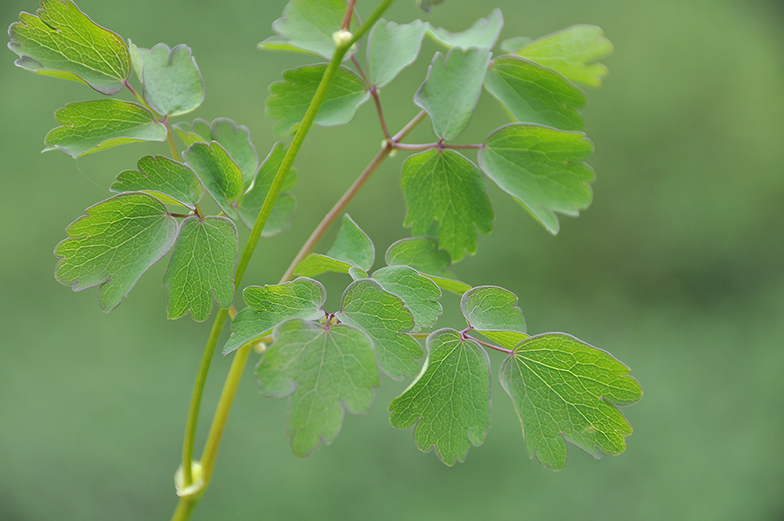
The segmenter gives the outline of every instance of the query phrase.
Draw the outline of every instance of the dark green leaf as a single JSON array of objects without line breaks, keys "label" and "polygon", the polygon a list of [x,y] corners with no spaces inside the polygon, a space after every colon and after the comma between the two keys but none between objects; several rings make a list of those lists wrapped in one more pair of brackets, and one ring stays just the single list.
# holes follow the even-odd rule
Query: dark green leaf
[{"label": "dark green leaf", "polygon": [[567,451],[566,442],[570,442],[597,458],[604,454],[618,455],[625,450],[625,436],[632,434],[632,428],[615,405],[632,404],[642,398],[642,389],[637,381],[628,376],[629,369],[607,353],[566,334],[547,334],[532,337],[521,344],[502,364],[499,376],[502,385],[513,401],[522,425],[529,457],[536,457],[541,464],[554,470],[561,470],[566,463]]},{"label": "dark green leaf", "polygon": [[420,20],[416,20],[408,24],[401,25],[381,19],[377,22],[371,31],[368,42],[367,60],[368,66],[368,76],[371,82],[378,87],[382,87],[388,84],[406,67],[415,61],[419,53],[422,41],[428,25]]},{"label": "dark green leaf", "polygon": [[583,161],[591,154],[593,146],[583,133],[561,131],[542,126],[525,124],[511,124],[494,131],[487,139],[484,147],[479,153],[479,163],[483,171],[505,191],[514,197],[526,207],[536,219],[540,221],[550,233],[555,234],[559,231],[559,223],[554,211],[574,216],[579,215],[579,210],[587,208],[592,200],[592,192],[589,183],[595,179],[593,170]]},{"label": "dark green leaf", "polygon": [[163,204],[151,196],[141,193],[129,193],[115,196],[87,209],[84,216],[73,222],[67,229],[68,237],[56,246],[55,255],[60,258],[56,270],[56,280],[78,291],[100,285],[100,305],[102,310],[107,312],[117,307],[145,271],[167,253],[172,246],[177,235],[177,223],[167,212]]},{"label": "dark green leaf", "polygon": [[518,299],[516,295],[500,287],[487,286],[473,288],[462,296],[461,303],[462,313],[469,325],[490,339],[511,350],[520,342],[528,338],[525,321],[521,309],[517,307]]},{"label": "dark green leaf", "polygon": [[16,65],[36,73],[81,82],[106,95],[113,95],[120,92],[132,71],[131,59],[126,44],[120,36],[95,24],[69,0],[41,0],[41,7],[35,16],[24,12],[20,14],[20,22],[13,23],[9,29],[10,42],[8,47],[19,56]]},{"label": "dark green leaf", "polygon": [[148,105],[158,114],[176,116],[191,112],[202,104],[205,94],[203,80],[190,48],[182,44],[171,49],[165,43],[159,43],[150,49],[140,48],[130,43],[134,67],[143,87],[143,96]]},{"label": "dark green leaf", "polygon": [[329,257],[345,262],[353,266],[359,267],[366,271],[372,267],[375,257],[375,251],[373,243],[370,239],[347,214],[344,214],[341,227],[331,249],[326,253]]},{"label": "dark green leaf", "polygon": [[76,158],[122,144],[141,141],[166,141],[167,131],[165,125],[156,121],[154,114],[143,106],[129,102],[110,99],[72,103],[68,104],[55,112],[55,118],[61,126],[50,131],[45,137],[46,151],[58,149]]},{"label": "dark green leaf", "polygon": [[116,182],[109,188],[114,192],[145,191],[167,204],[177,204],[192,209],[200,202],[204,194],[204,188],[194,172],[186,165],[163,156],[145,156],[138,161],[137,166],[138,171],[129,170],[118,174]]},{"label": "dark green leaf", "polygon": [[[281,143],[277,143],[273,147],[256,175],[253,187],[238,200],[238,210],[243,221],[248,228],[252,228],[257,218],[274,179],[278,171],[286,152],[285,146]],[[288,229],[296,207],[296,203],[294,197],[288,193],[292,190],[297,178],[295,169],[291,169],[287,175],[278,197],[262,232],[262,237],[269,237]]]},{"label": "dark green leaf", "polygon": [[241,170],[221,145],[216,140],[209,143],[194,143],[183,153],[183,157],[186,162],[195,172],[209,193],[227,215],[233,218],[237,218],[237,212],[233,204],[242,193],[244,184]]},{"label": "dark green leaf", "polygon": [[408,266],[391,266],[377,270],[373,275],[373,279],[377,282],[387,291],[401,298],[414,317],[416,325],[411,331],[418,331],[422,328],[428,328],[434,325],[443,310],[441,305],[438,301],[441,296],[441,291],[433,281]]},{"label": "dark green leaf", "polygon": [[503,18],[501,10],[496,7],[487,18],[481,18],[474,23],[470,28],[462,32],[456,33],[452,33],[442,28],[429,26],[428,33],[434,40],[448,47],[458,47],[467,48],[474,47],[490,49],[494,46],[503,27]]},{"label": "dark green leaf", "polygon": [[[276,44],[287,43],[293,47],[319,54],[327,59],[331,58],[336,45],[332,35],[340,29],[347,6],[345,0],[290,0],[285,9],[282,17],[274,22],[272,26],[274,31],[283,38],[272,41]],[[352,20],[351,31],[356,29],[356,22]]]},{"label": "dark green leaf", "polygon": [[428,359],[424,370],[417,379],[403,394],[392,401],[389,406],[391,424],[397,428],[407,428],[416,424],[414,435],[417,447],[425,453],[435,447],[436,455],[446,464],[451,466],[457,461],[463,462],[471,445],[478,446],[483,443],[490,420],[490,385],[489,358],[483,348],[472,340],[462,340],[457,330],[441,329],[431,334],[427,339]]},{"label": "dark green leaf", "polygon": [[275,341],[264,354],[256,370],[259,381],[259,389],[264,395],[281,398],[289,396],[288,426],[287,434],[291,439],[292,452],[298,457],[305,458],[323,442],[328,445],[338,434],[342,424],[344,410],[355,415],[367,414],[374,399],[374,387],[379,386],[379,376],[371,340],[366,333],[346,324],[324,326],[298,319],[292,319],[276,327],[274,333]]}]

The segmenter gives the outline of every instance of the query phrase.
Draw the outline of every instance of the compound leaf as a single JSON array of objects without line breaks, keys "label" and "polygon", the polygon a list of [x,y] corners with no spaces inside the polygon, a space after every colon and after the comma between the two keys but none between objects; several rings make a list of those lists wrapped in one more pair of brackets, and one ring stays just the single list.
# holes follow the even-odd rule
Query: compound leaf
[{"label": "compound leaf", "polygon": [[131,170],[120,173],[110,190],[114,192],[121,192],[140,191],[147,192],[167,204],[177,204],[192,209],[200,202],[204,194],[204,188],[193,170],[186,165],[163,156],[144,156],[137,163],[137,171]]},{"label": "compound leaf", "polygon": [[243,292],[244,299],[248,307],[240,311],[232,321],[231,328],[232,333],[223,350],[224,355],[229,354],[252,340],[271,333],[272,329],[279,324],[292,318],[313,319],[323,315],[322,307],[327,299],[326,290],[319,282],[308,278],[301,277],[279,285],[249,286]]},{"label": "compound leaf", "polygon": [[203,80],[190,48],[183,44],[170,48],[164,43],[157,44],[150,49],[139,48],[130,42],[131,53],[135,70],[142,83],[144,99],[151,108],[160,115],[176,116],[188,113],[199,107],[204,100],[205,92]]},{"label": "compound leaf", "polygon": [[190,311],[194,320],[201,322],[208,318],[213,308],[213,297],[220,307],[226,309],[231,306],[234,294],[234,274],[238,245],[238,239],[236,227],[232,221],[220,216],[207,216],[203,220],[196,216],[191,216],[182,221],[178,238],[174,248],[164,280],[164,285],[169,290],[168,307],[168,319],[178,319]]},{"label": "compound leaf", "polygon": [[474,47],[490,49],[494,46],[503,27],[503,18],[501,10],[496,7],[487,18],[481,18],[474,23],[470,28],[462,32],[456,33],[452,33],[442,28],[428,26],[428,35],[437,42],[449,47],[460,47],[465,48]]},{"label": "compound leaf", "polygon": [[562,131],[533,124],[512,124],[497,129],[487,139],[478,156],[481,169],[505,191],[522,203],[539,222],[554,236],[559,230],[559,222],[554,212],[575,216],[579,214],[579,210],[587,208],[593,198],[590,184],[595,178],[594,172],[584,161],[592,152],[593,146],[583,133]]},{"label": "compound leaf", "polygon": [[[336,45],[332,35],[340,29],[347,6],[345,0],[290,0],[284,9],[283,16],[275,21],[272,26],[274,31],[283,38],[274,39],[271,43],[279,46],[286,43],[293,47],[319,54],[328,60],[332,57]],[[357,27],[354,18],[349,29],[353,32]],[[264,46],[265,42],[259,45]]]},{"label": "compound leaf", "polygon": [[8,47],[19,56],[16,65],[36,73],[84,83],[103,94],[112,95],[119,93],[132,72],[131,58],[124,40],[118,35],[99,26],[82,13],[71,0],[41,0],[41,7],[35,16],[24,12],[20,14],[20,21],[12,24],[9,29],[10,42]]},{"label": "compound leaf", "polygon": [[608,71],[606,66],[596,61],[611,54],[613,47],[610,41],[604,36],[601,28],[591,25],[575,25],[536,40],[526,45],[517,51],[518,54],[557,71],[570,80],[576,82],[599,88]]},{"label": "compound leaf", "polygon": [[606,352],[595,348],[569,335],[552,333],[532,337],[520,344],[501,366],[499,376],[502,386],[512,399],[523,428],[526,448],[530,457],[536,457],[541,464],[554,470],[561,470],[566,463],[567,451],[566,442],[570,442],[597,458],[604,454],[617,455],[625,450],[625,436],[632,434],[632,428],[615,405],[632,404],[642,398],[642,389],[637,381],[628,376],[629,369]]},{"label": "compound leaf", "polygon": [[387,291],[401,298],[414,317],[415,323],[414,332],[433,326],[443,311],[442,306],[438,301],[442,295],[438,286],[430,279],[408,266],[389,266],[375,271],[372,278],[377,282]]},{"label": "compound leaf", "polygon": [[375,249],[373,244],[369,237],[359,227],[348,214],[344,214],[341,227],[333,244],[327,255],[332,258],[361,268],[366,271],[372,267],[375,257]]},{"label": "compound leaf", "polygon": [[68,238],[59,243],[55,250],[55,255],[60,258],[56,268],[56,279],[62,284],[71,286],[76,291],[100,285],[100,307],[106,313],[117,307],[145,271],[167,253],[172,246],[177,235],[177,222],[167,212],[163,204],[151,196],[141,193],[118,194],[85,210],[86,215],[73,222],[67,229]]},{"label": "compound leaf", "polygon": [[415,322],[410,310],[405,307],[401,298],[384,290],[378,282],[368,278],[357,280],[350,284],[344,293],[340,311],[336,315],[341,321],[365,331],[372,339],[379,366],[391,379],[400,380],[407,376],[414,376],[420,367],[416,360],[421,358],[424,354],[418,342],[407,333],[414,328]]},{"label": "compound leaf", "polygon": [[323,327],[318,324],[299,319],[293,319],[276,326],[274,333],[275,341],[264,354],[256,370],[261,393],[267,396],[282,398],[289,397],[288,423],[287,434],[291,439],[294,456],[305,458],[323,442],[328,445],[338,434],[342,424],[344,410],[355,415],[367,414],[374,399],[374,387],[379,385],[379,372],[373,352],[373,343],[366,333],[347,324],[328,325]]},{"label": "compound leaf", "polygon": [[461,306],[462,313],[469,325],[490,339],[508,349],[512,349],[523,340],[528,338],[525,321],[521,309],[517,307],[518,299],[516,295],[509,291],[499,287],[489,286],[482,286],[471,289],[462,295]]},{"label": "compound leaf", "polygon": [[[256,175],[252,188],[239,199],[237,207],[242,220],[248,228],[252,228],[258,216],[274,179],[286,153],[286,147],[281,143],[276,143],[262,164]],[[262,233],[262,237],[269,237],[288,229],[296,208],[296,202],[293,196],[289,193],[295,185],[297,178],[295,169],[290,169],[284,182],[279,195],[274,204]]]},{"label": "compound leaf", "polygon": [[122,144],[141,141],[166,141],[167,131],[164,124],[156,121],[155,116],[149,109],[135,103],[111,99],[70,103],[55,112],[55,119],[61,126],[51,130],[45,137],[46,151],[58,149],[75,158],[113,147]]},{"label": "compound leaf", "polygon": [[407,212],[404,225],[411,227],[413,235],[426,235],[438,224],[438,240],[444,250],[448,251],[455,262],[461,260],[466,252],[473,255],[477,248],[476,230],[488,234],[492,229],[493,211],[488,198],[484,179],[477,166],[456,151],[431,149],[422,153],[410,156],[403,164],[401,182],[407,206]]},{"label": "compound leaf", "polygon": [[489,358],[483,347],[471,340],[462,340],[459,332],[451,329],[441,329],[431,334],[427,340],[428,358],[423,371],[418,378],[403,394],[392,401],[389,406],[391,424],[397,428],[407,428],[416,424],[414,435],[417,447],[425,453],[435,447],[435,454],[448,466],[464,460],[471,445],[478,446],[483,443],[490,420],[490,387]]},{"label": "compound leaf", "polygon": [[[266,113],[273,119],[278,120],[273,129],[276,134],[281,135],[295,133],[305,114],[327,67],[326,63],[305,66],[283,72],[284,81],[272,83],[269,88],[270,95],[266,101]],[[369,94],[362,79],[348,68],[341,66],[336,75],[333,82],[315,119],[315,123],[324,126],[342,125],[349,122],[353,119],[358,107],[368,99]]]},{"label": "compound leaf", "polygon": [[244,185],[242,172],[219,142],[213,140],[210,144],[197,142],[191,145],[183,154],[184,160],[195,172],[206,189],[224,212],[232,218],[237,218],[237,212],[233,204],[242,193]]},{"label": "compound leaf", "polygon": [[451,140],[459,136],[468,124],[480,96],[483,81],[491,55],[487,49],[471,48],[466,50],[459,48],[452,48],[445,59],[439,51],[435,56],[429,69],[427,78],[414,97],[415,103],[427,112],[430,117],[434,133],[440,138]]},{"label": "compound leaf", "polygon": [[382,19],[374,25],[369,36],[367,53],[368,77],[375,86],[382,87],[390,83],[402,70],[415,61],[419,53],[422,41],[428,25],[420,20],[416,20],[408,24],[399,25],[393,22],[387,22]]},{"label": "compound leaf", "polygon": [[504,55],[491,62],[484,81],[485,88],[495,97],[506,106],[517,121],[541,124],[565,130],[583,130],[585,121],[578,110],[586,104],[586,98],[583,92],[554,70],[518,56]]}]

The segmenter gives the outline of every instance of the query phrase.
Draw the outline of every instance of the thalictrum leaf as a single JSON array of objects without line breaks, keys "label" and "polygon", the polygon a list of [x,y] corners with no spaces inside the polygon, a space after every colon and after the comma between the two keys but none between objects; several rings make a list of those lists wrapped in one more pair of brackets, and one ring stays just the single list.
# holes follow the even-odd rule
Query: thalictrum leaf
[{"label": "thalictrum leaf", "polygon": [[399,25],[393,22],[387,22],[382,19],[374,25],[369,36],[367,53],[368,77],[375,86],[382,87],[390,83],[402,70],[415,61],[419,53],[422,41],[428,25],[420,20],[416,20],[408,24]]},{"label": "thalictrum leaf", "polygon": [[344,214],[341,227],[333,244],[327,255],[332,258],[361,268],[366,271],[372,267],[375,257],[375,249],[373,244],[369,237],[359,227],[348,214]]},{"label": "thalictrum leaf", "polygon": [[231,306],[235,289],[233,284],[238,244],[237,231],[233,221],[221,216],[207,216],[203,220],[196,216],[191,216],[182,221],[178,238],[174,248],[164,280],[164,285],[169,290],[168,307],[168,319],[178,319],[190,311],[194,320],[201,322],[208,318],[213,308],[213,297],[220,307],[226,309]]},{"label": "thalictrum leaf", "polygon": [[294,52],[314,55],[318,55],[318,53],[292,45],[287,39],[279,36],[271,36],[257,44],[257,48],[261,50]]},{"label": "thalictrum leaf", "polygon": [[186,165],[163,156],[145,156],[140,159],[137,164],[138,171],[131,170],[120,173],[110,190],[114,192],[145,191],[168,204],[178,204],[192,209],[202,200],[204,193],[204,188],[193,170]]},{"label": "thalictrum leaf", "polygon": [[298,457],[305,458],[323,442],[328,445],[337,436],[342,424],[344,410],[355,415],[367,414],[374,399],[374,387],[379,386],[379,375],[370,338],[366,333],[346,324],[322,326],[299,319],[293,319],[277,326],[274,332],[275,341],[264,354],[256,370],[260,390],[265,396],[289,397],[288,425],[287,434],[291,439],[292,452]]},{"label": "thalictrum leaf", "polygon": [[381,285],[383,289],[401,298],[413,316],[416,324],[412,331],[416,332],[423,328],[428,328],[434,325],[443,310],[441,305],[438,301],[441,296],[441,291],[433,281],[409,266],[389,266],[375,271],[372,278]]},{"label": "thalictrum leaf", "polygon": [[244,299],[248,307],[240,311],[232,321],[231,328],[232,333],[223,350],[224,355],[229,354],[248,342],[265,335],[270,334],[273,328],[284,321],[294,318],[313,319],[323,315],[322,307],[326,300],[326,290],[319,282],[308,278],[301,277],[279,285],[249,286],[243,292]]},{"label": "thalictrum leaf", "polygon": [[221,145],[216,140],[209,143],[193,143],[183,154],[184,160],[195,172],[207,190],[223,211],[231,217],[236,218],[237,212],[232,203],[242,194],[244,184],[241,170]]},{"label": "thalictrum leaf", "polygon": [[[345,0],[290,0],[284,9],[283,16],[275,21],[272,26],[274,31],[284,39],[274,41],[279,44],[285,42],[294,47],[319,54],[327,59],[331,58],[336,45],[332,35],[340,29],[347,6]],[[350,30],[354,31],[357,26],[353,19]]]},{"label": "thalictrum leaf", "polygon": [[368,273],[364,270],[358,267],[352,266],[349,270],[349,275],[353,278],[351,279],[355,280],[365,279],[370,277]]},{"label": "thalictrum leaf", "polygon": [[418,342],[406,333],[413,329],[415,324],[411,311],[405,307],[401,298],[384,290],[379,283],[371,279],[362,279],[353,282],[344,292],[340,311],[336,315],[340,321],[356,327],[366,332],[373,341],[374,349],[380,368],[391,378],[397,380],[416,375],[420,365],[415,361],[425,355]]},{"label": "thalictrum leaf", "polygon": [[432,237],[422,236],[399,240],[391,245],[386,252],[385,259],[388,266],[402,265],[411,267],[423,273],[440,275],[448,269],[451,264],[451,259],[448,252],[439,249],[438,241]]},{"label": "thalictrum leaf", "polygon": [[476,230],[488,234],[492,229],[493,211],[488,198],[484,179],[477,166],[456,151],[431,149],[425,152],[410,156],[403,165],[401,182],[407,206],[405,226],[411,226],[413,235],[426,235],[433,229],[434,223],[438,223],[438,240],[444,250],[448,251],[455,262],[461,260],[466,252],[473,255],[477,248]]},{"label": "thalictrum leaf", "polygon": [[436,455],[449,467],[457,461],[463,461],[471,445],[478,446],[483,443],[490,420],[490,385],[489,358],[483,348],[472,340],[462,340],[459,332],[451,329],[441,329],[431,334],[427,340],[428,358],[423,371],[418,378],[403,394],[392,401],[389,406],[391,424],[397,428],[407,428],[416,424],[414,435],[417,448],[425,452],[435,448]]},{"label": "thalictrum leaf", "polygon": [[135,70],[143,85],[143,96],[148,105],[156,112],[161,115],[177,116],[191,112],[200,106],[204,100],[205,92],[203,80],[190,48],[182,44],[169,48],[165,43],[159,43],[150,49],[140,48],[130,43]]},{"label": "thalictrum leaf", "polygon": [[462,32],[456,33],[452,33],[442,28],[428,26],[428,35],[438,42],[448,47],[460,47],[465,48],[474,47],[490,49],[494,46],[503,27],[503,18],[501,10],[496,7],[487,18],[480,18],[468,29]]},{"label": "thalictrum leaf", "polygon": [[[292,134],[296,131],[307,110],[326,69],[326,64],[304,66],[283,72],[284,81],[272,83],[269,88],[270,95],[266,101],[267,114],[273,119],[278,120],[273,130],[278,135]],[[324,126],[344,125],[352,120],[357,110],[368,98],[369,94],[362,79],[349,69],[342,66],[338,71],[333,82],[315,119],[315,123]]]},{"label": "thalictrum leaf", "polygon": [[462,295],[461,306],[462,313],[469,325],[490,339],[498,343],[503,347],[511,349],[520,342],[528,338],[525,321],[521,309],[517,307],[518,297],[509,291],[499,287],[489,286],[482,286],[471,289]]},{"label": "thalictrum leaf", "polygon": [[210,125],[207,121],[199,118],[194,120],[192,125],[186,122],[180,122],[171,126],[186,146],[189,146],[197,142],[207,143],[212,140]]},{"label": "thalictrum leaf", "polygon": [[632,434],[632,428],[615,405],[632,404],[642,398],[642,389],[637,381],[628,376],[629,369],[607,353],[566,334],[546,334],[532,337],[520,344],[501,366],[499,377],[501,384],[512,399],[522,425],[529,457],[536,457],[541,464],[556,471],[564,467],[567,455],[567,441],[579,447],[598,459],[603,454],[617,455],[625,450],[625,436]]},{"label": "thalictrum leaf", "polygon": [[10,42],[8,47],[20,57],[14,64],[36,73],[84,83],[101,93],[111,95],[119,93],[132,72],[132,66],[127,46],[120,36],[97,25],[81,12],[71,0],[41,0],[41,7],[35,16],[24,12],[20,14],[20,22],[13,23],[9,29]]},{"label": "thalictrum leaf", "polygon": [[451,292],[460,295],[471,289],[471,286],[458,280],[428,275],[424,275],[430,279],[443,290]]},{"label": "thalictrum leaf", "polygon": [[344,273],[348,274],[353,265],[332,258],[325,255],[312,253],[300,262],[295,269],[294,274],[307,277],[313,277],[328,272]]},{"label": "thalictrum leaf", "polygon": [[518,54],[557,71],[572,81],[595,87],[601,86],[602,78],[608,73],[607,67],[596,61],[611,54],[613,47],[611,43],[603,34],[600,27],[589,25],[575,25],[534,41],[518,50]]},{"label": "thalictrum leaf", "polygon": [[434,56],[427,78],[414,97],[415,103],[426,111],[431,119],[434,133],[439,137],[448,140],[454,139],[460,135],[467,125],[475,108],[480,95],[483,81],[491,55],[488,50],[477,48],[464,49],[452,47],[446,58],[439,52]]},{"label": "thalictrum leaf", "polygon": [[115,196],[85,210],[86,215],[73,222],[67,229],[68,238],[59,243],[55,250],[55,255],[60,258],[56,270],[56,279],[63,284],[71,286],[76,291],[100,285],[100,308],[107,312],[117,307],[145,271],[167,253],[174,243],[177,233],[177,223],[167,212],[163,204],[151,196],[141,193],[128,193]]},{"label": "thalictrum leaf", "polygon": [[[273,147],[257,173],[252,188],[239,199],[237,206],[242,220],[248,228],[252,228],[258,216],[274,179],[285,155],[286,149],[282,143],[277,143]],[[274,204],[262,233],[262,237],[269,237],[288,229],[296,207],[296,202],[293,196],[289,194],[296,182],[296,170],[292,168],[287,175],[279,195]]]},{"label": "thalictrum leaf", "polygon": [[583,130],[585,121],[578,110],[585,105],[586,98],[583,92],[554,70],[518,56],[504,55],[491,62],[484,81],[485,88],[508,108],[515,119],[520,122],[537,123],[565,130]]},{"label": "thalictrum leaf", "polygon": [[595,179],[594,172],[584,161],[592,152],[593,146],[583,133],[561,131],[542,126],[526,124],[511,124],[496,130],[487,139],[478,156],[481,169],[504,190],[524,205],[536,219],[540,221],[550,233],[555,234],[559,231],[559,223],[554,211],[574,216],[579,215],[579,210],[587,208],[592,200],[592,192],[589,183]]},{"label": "thalictrum leaf", "polygon": [[135,103],[111,99],[104,99],[66,104],[64,108],[58,109],[55,113],[55,119],[61,126],[51,130],[45,137],[46,151],[58,149],[76,158],[122,144],[141,141],[166,141],[167,131],[165,125],[157,121],[154,114],[146,108]]},{"label": "thalictrum leaf", "polygon": [[528,37],[515,37],[502,41],[500,46],[503,51],[510,53],[516,53],[526,45],[533,41]]}]

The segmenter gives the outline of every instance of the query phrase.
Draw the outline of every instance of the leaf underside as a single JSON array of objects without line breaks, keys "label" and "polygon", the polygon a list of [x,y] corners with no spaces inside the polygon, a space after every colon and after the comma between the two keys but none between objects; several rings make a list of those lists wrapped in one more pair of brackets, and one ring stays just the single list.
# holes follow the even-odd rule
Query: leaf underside
[{"label": "leaf underside", "polygon": [[147,192],[167,204],[177,204],[192,209],[200,202],[204,194],[204,188],[195,173],[186,165],[163,156],[146,156],[139,159],[136,171],[131,170],[120,173],[110,190],[116,192],[142,191]]}]

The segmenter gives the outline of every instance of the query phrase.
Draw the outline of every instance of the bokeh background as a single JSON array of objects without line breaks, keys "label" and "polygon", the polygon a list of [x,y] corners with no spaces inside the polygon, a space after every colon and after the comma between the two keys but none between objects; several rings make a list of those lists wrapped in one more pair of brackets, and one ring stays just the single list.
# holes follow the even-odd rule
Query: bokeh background
[{"label": "bokeh background", "polygon": [[[368,417],[347,417],[338,440],[301,462],[291,455],[285,435],[285,402],[259,397],[249,363],[227,428],[212,483],[193,520],[593,519],[784,520],[784,224],[784,9],[777,0],[653,0],[449,1],[426,16],[409,0],[399,0],[387,16],[401,23],[419,17],[458,31],[498,5],[507,20],[501,37],[540,36],[576,23],[599,24],[616,46],[605,87],[588,93],[587,131],[597,150],[590,162],[597,172],[594,205],[577,219],[563,218],[561,235],[553,238],[495,186],[489,187],[496,214],[495,232],[479,238],[479,252],[453,268],[468,284],[500,284],[518,294],[531,332],[566,331],[609,351],[630,366],[646,392],[641,403],[623,409],[635,429],[624,455],[596,460],[572,447],[564,471],[554,474],[527,458],[516,414],[499,385],[493,385],[493,424],[483,446],[472,449],[466,462],[451,468],[415,449],[411,432],[391,429],[385,405],[408,384],[385,380]],[[60,153],[39,154],[54,111],[68,102],[98,97],[86,86],[33,75],[13,66],[14,54],[5,50],[0,65],[0,437],[0,517],[3,521],[168,519],[176,503],[172,475],[178,465],[188,399],[210,323],[165,320],[164,261],[153,267],[115,312],[100,313],[95,288],[77,294],[53,280],[53,248],[84,208],[107,197],[112,179],[144,153],[168,153],[164,144],[128,145],[75,161]],[[275,141],[264,107],[267,85],[304,58],[255,50],[283,9],[285,1],[81,0],[79,6],[100,24],[141,45],[189,43],[205,78],[208,98],[193,117],[229,117],[249,127],[262,158]],[[299,213],[290,231],[260,244],[245,282],[274,284],[312,228],[378,150],[382,136],[369,103],[350,125],[333,129],[314,128],[297,162]],[[375,241],[379,253],[406,233],[399,178],[403,154],[383,165],[348,211]],[[382,94],[391,128],[397,129],[418,111],[411,100],[436,47],[426,40],[421,59]],[[484,94],[464,142],[477,142],[507,119],[497,103]],[[230,360],[217,356],[206,388],[200,445]],[[35,0],[1,0],[0,25],[9,26],[21,10],[35,11]],[[442,325],[458,325],[457,299],[449,297]],[[333,308],[345,279],[326,278]],[[375,2],[359,0],[360,13],[368,14]],[[426,124],[412,139],[428,140]],[[491,357],[495,372],[502,357]],[[334,231],[319,248],[325,252]]]}]

